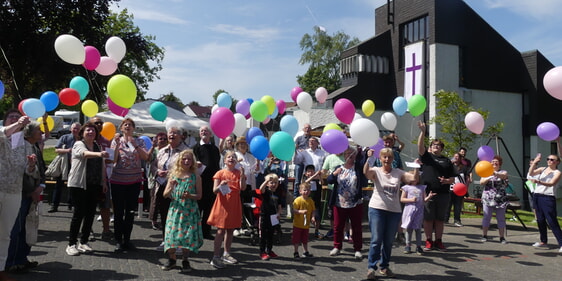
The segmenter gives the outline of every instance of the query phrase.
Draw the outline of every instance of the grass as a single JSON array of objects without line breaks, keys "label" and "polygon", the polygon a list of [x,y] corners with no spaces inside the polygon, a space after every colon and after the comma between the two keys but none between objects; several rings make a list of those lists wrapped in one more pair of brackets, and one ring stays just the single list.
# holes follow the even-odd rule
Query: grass
[{"label": "grass", "polygon": [[[517,213],[522,221],[523,221],[525,225],[530,226],[537,226],[537,222],[534,222],[535,218],[534,213],[531,211],[521,210],[517,210]],[[474,212],[476,211],[476,208],[474,204],[465,202],[463,210]],[[475,214],[469,213],[462,213],[461,218],[482,218],[482,215]],[[513,217],[513,213],[509,210],[507,210],[506,216],[506,220],[508,220],[512,218]],[[559,224],[562,225],[562,218],[558,217]],[[451,216],[452,218],[452,213]]]},{"label": "grass", "polygon": [[47,167],[56,156],[55,148],[53,147],[49,148],[45,148],[43,151],[43,158],[45,162],[45,163]]}]

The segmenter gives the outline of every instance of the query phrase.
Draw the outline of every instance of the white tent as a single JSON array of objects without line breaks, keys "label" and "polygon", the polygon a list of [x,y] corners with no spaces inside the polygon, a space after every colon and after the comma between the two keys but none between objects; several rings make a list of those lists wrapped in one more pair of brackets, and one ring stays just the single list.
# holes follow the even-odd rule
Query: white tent
[{"label": "white tent", "polygon": [[[135,122],[136,128],[135,132],[139,134],[155,134],[166,131],[166,125],[170,122],[175,122],[183,129],[188,131],[192,135],[198,136],[193,133],[198,131],[201,126],[208,126],[208,122],[199,119],[195,117],[189,116],[182,112],[167,106],[168,112],[167,118],[164,122],[158,121],[152,118],[149,109],[154,100],[150,100],[134,104],[129,110],[128,113],[125,117],[129,117]],[[109,111],[99,113],[95,116],[101,117],[104,122],[112,122],[117,129],[124,117],[118,116]]]}]

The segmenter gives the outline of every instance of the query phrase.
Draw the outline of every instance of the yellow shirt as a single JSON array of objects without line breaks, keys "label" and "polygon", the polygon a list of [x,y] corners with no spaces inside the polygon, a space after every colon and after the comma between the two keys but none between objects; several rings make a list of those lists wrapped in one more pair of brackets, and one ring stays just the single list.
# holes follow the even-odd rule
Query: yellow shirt
[{"label": "yellow shirt", "polygon": [[304,229],[310,229],[310,222],[313,216],[315,210],[315,206],[314,202],[311,198],[305,199],[301,196],[298,196],[293,202],[293,210],[305,210],[309,211],[305,214],[293,214],[293,226]]}]

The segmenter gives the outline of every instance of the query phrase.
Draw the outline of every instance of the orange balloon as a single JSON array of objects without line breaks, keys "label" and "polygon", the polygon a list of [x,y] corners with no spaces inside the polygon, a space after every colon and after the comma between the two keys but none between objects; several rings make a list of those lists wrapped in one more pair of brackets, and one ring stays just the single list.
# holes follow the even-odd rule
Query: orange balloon
[{"label": "orange balloon", "polygon": [[114,124],[110,122],[105,122],[102,127],[102,130],[100,134],[108,140],[112,140],[116,132],[116,128]]},{"label": "orange balloon", "polygon": [[494,170],[492,164],[488,161],[486,161],[482,160],[484,161],[479,161],[475,166],[475,172],[481,177],[488,177],[492,175],[493,175]]}]

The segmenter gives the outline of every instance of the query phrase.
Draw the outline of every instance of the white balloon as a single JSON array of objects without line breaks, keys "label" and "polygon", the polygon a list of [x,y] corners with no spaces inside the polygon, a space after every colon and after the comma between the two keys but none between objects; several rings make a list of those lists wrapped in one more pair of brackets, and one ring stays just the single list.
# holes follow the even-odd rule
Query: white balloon
[{"label": "white balloon", "polygon": [[233,130],[233,133],[237,136],[244,136],[245,133],[247,129],[247,122],[245,116],[239,113],[235,113],[234,115],[235,121],[235,126]]},{"label": "white balloon", "polygon": [[311,109],[313,101],[312,98],[309,93],[305,92],[300,92],[297,97],[297,104],[299,107],[301,109],[306,112],[309,112]]},{"label": "white balloon", "polygon": [[112,36],[106,41],[105,48],[107,55],[111,58],[117,63],[119,63],[124,57],[126,53],[126,46],[123,40],[120,38],[116,36]]},{"label": "white balloon", "polygon": [[215,104],[211,109],[211,113],[214,113],[220,106],[217,104]]},{"label": "white balloon", "polygon": [[393,131],[395,128],[397,124],[397,119],[395,115],[393,113],[389,112],[385,112],[381,117],[381,124],[388,130],[389,130]]},{"label": "white balloon", "polygon": [[353,121],[358,119],[363,118],[360,114],[356,112],[354,115]]},{"label": "white balloon", "polygon": [[374,145],[378,142],[379,136],[379,130],[375,123],[369,119],[365,118],[361,118],[353,121],[350,125],[350,135],[355,143],[364,147],[369,147]]},{"label": "white balloon", "polygon": [[83,64],[85,60],[85,51],[83,43],[79,39],[72,35],[68,34],[64,34],[57,37],[54,44],[55,50],[58,56],[67,63],[79,65]]},{"label": "white balloon", "polygon": [[111,58],[106,56],[101,56],[99,65],[96,67],[95,71],[101,75],[108,76],[113,74],[117,69],[117,63]]}]

